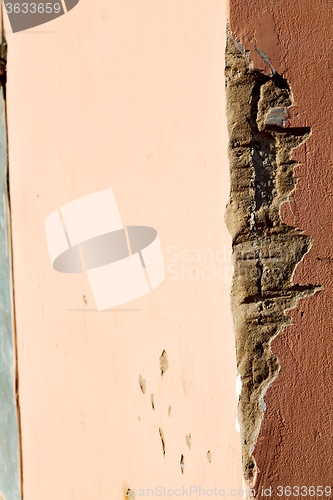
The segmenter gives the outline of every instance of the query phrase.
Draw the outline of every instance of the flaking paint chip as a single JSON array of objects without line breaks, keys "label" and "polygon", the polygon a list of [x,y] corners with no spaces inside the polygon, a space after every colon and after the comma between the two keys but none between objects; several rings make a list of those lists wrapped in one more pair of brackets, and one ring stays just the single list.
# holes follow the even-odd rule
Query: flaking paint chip
[{"label": "flaking paint chip", "polygon": [[181,454],[180,462],[180,466],[182,474],[184,473],[184,456],[185,455]]},{"label": "flaking paint chip", "polygon": [[191,434],[190,432],[187,436],[186,434],[186,443],[189,449],[191,449]]},{"label": "flaking paint chip", "polygon": [[163,431],[160,427],[159,429],[159,433],[162,445],[163,456],[165,457],[165,440]]},{"label": "flaking paint chip", "polygon": [[146,381],[140,374],[139,377],[139,383],[142,393],[145,394],[146,392]]},{"label": "flaking paint chip", "polygon": [[168,369],[169,365],[167,354],[165,350],[163,350],[161,355],[159,359],[160,364],[161,376],[163,376],[167,369]]}]

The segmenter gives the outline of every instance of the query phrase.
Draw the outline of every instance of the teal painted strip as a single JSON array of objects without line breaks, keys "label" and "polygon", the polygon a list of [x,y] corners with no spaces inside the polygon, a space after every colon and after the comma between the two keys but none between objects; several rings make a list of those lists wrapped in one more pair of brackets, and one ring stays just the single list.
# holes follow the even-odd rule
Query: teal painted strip
[{"label": "teal painted strip", "polygon": [[15,391],[15,378],[16,362],[13,326],[11,267],[10,223],[9,218],[7,191],[7,153],[6,136],[5,113],[2,87],[0,87],[0,493],[4,500],[20,500],[20,473],[19,430]]}]

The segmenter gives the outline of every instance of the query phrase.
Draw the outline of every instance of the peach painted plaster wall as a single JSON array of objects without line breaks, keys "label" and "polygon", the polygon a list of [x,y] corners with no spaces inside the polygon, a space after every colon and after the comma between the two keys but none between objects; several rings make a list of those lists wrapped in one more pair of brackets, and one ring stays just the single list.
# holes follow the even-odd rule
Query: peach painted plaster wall
[{"label": "peach painted plaster wall", "polygon": [[[196,486],[204,488],[242,488],[240,442],[235,426],[237,398],[235,391],[236,369],[230,301],[230,238],[223,221],[229,190],[223,70],[226,14],[223,2],[188,1],[124,0],[92,2],[81,0],[77,7],[63,17],[29,31],[12,34],[7,23],[10,186],[12,202],[14,265],[21,409],[24,489],[24,499],[123,499],[123,487],[140,488]],[[110,187],[113,189],[124,224],[145,224],[158,230],[167,267],[171,264],[170,246],[178,258],[171,270],[178,272],[178,278],[167,269],[165,282],[152,293],[114,310],[97,313],[86,276],[55,273],[50,264],[44,231],[45,218],[58,207],[79,197]],[[160,374],[159,357],[165,348],[170,365],[163,378]],[[138,384],[139,374],[146,380],[147,392],[143,395]],[[199,249],[202,262],[184,262]],[[197,267],[199,279],[188,279],[189,267]],[[214,261],[203,260],[203,250],[212,250]],[[164,430],[165,458],[158,429]],[[181,453],[185,456],[183,474],[180,465]],[[191,450],[185,440],[191,433]],[[186,270],[184,280],[181,276],[181,264]],[[154,397],[154,411],[151,405],[151,393]]]}]

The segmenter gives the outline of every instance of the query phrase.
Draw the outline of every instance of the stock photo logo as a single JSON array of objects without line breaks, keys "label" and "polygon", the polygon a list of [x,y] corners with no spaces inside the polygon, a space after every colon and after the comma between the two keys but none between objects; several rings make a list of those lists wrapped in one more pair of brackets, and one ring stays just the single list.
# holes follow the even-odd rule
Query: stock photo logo
[{"label": "stock photo logo", "polygon": [[42,1],[32,1],[28,0],[8,1],[4,0],[4,4],[13,33],[15,33],[37,26],[47,23],[52,20],[63,15],[73,9],[78,4],[80,0],[64,0]]},{"label": "stock photo logo", "polygon": [[159,238],[156,229],[146,226],[123,226],[121,218],[113,192],[111,188],[82,197],[73,201],[52,212],[46,220],[45,225],[47,243],[52,265],[56,271],[64,273],[81,273],[86,272],[92,291],[98,312],[103,310],[126,303],[147,294],[163,282],[165,275],[163,256]]}]

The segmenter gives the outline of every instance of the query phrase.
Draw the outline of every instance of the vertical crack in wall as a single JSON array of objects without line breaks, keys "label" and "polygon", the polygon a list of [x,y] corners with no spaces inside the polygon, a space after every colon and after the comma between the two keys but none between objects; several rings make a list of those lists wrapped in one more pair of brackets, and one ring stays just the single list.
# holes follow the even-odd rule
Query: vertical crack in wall
[{"label": "vertical crack in wall", "polygon": [[226,224],[232,236],[233,279],[231,297],[236,343],[237,368],[241,379],[242,387],[238,405],[238,418],[241,432],[244,478],[249,481],[254,480],[256,465],[251,454],[263,415],[263,395],[276,376],[280,368],[277,358],[271,351],[270,342],[292,320],[284,312],[295,307],[297,299],[311,295],[320,287],[315,285],[301,286],[293,283],[293,275],[296,267],[311,247],[312,240],[299,229],[283,223],[280,216],[280,207],[295,187],[297,181],[294,176],[294,168],[298,163],[291,158],[292,150],[304,142],[311,134],[310,128],[284,128],[283,124],[271,119],[273,109],[277,107],[283,119],[284,109],[293,105],[292,91],[286,79],[276,72],[270,75],[253,68],[237,46],[228,25],[227,34],[225,79],[226,83],[230,175],[231,179],[230,197],[226,213]]}]

